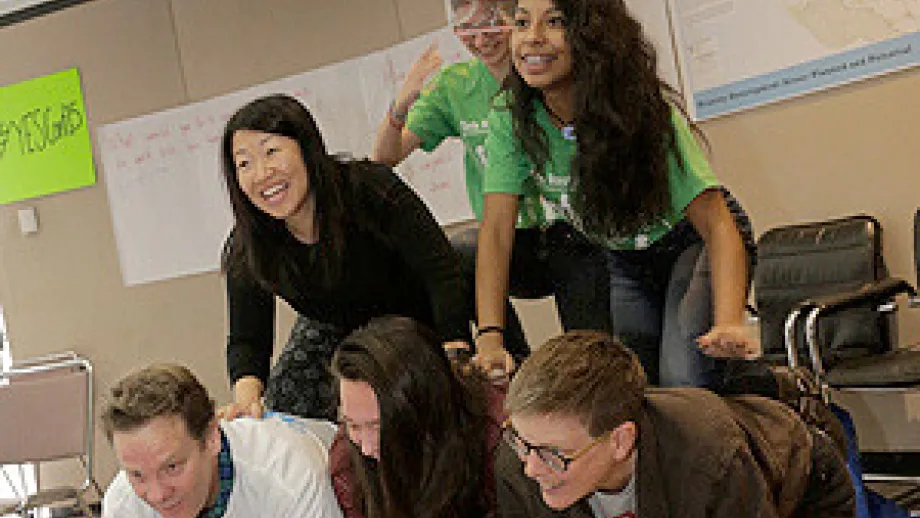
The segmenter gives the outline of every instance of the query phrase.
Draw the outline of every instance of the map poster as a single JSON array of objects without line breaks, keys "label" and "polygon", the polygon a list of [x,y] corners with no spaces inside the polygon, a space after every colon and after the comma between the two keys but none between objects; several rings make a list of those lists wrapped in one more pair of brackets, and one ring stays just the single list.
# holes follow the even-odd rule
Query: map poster
[{"label": "map poster", "polygon": [[758,106],[917,65],[920,61],[920,0],[670,0],[683,72],[692,93],[695,119],[701,120]]}]

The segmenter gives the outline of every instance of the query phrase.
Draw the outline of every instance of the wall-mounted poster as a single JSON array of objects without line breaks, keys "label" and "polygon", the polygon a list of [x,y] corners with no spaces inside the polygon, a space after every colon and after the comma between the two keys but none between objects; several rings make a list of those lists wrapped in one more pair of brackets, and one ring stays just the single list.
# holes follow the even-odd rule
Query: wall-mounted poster
[{"label": "wall-mounted poster", "polygon": [[920,0],[669,0],[678,38],[683,70],[693,97],[696,118],[705,119],[825,89],[917,65],[920,61]]}]

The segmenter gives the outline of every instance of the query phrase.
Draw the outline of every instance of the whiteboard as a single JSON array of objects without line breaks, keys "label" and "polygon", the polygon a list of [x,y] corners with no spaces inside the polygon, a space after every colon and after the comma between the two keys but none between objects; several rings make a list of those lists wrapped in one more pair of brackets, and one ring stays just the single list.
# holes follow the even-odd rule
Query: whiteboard
[{"label": "whiteboard", "polygon": [[[200,102],[102,126],[96,133],[123,281],[130,286],[218,269],[222,244],[234,222],[220,171],[219,145],[225,123],[240,106],[256,98],[273,93],[286,93],[300,99],[312,111],[330,152],[368,156],[376,128],[409,66],[431,41],[438,41],[446,63],[470,58],[449,30],[443,29],[375,53]],[[462,163],[463,154],[459,144],[450,144],[432,154],[416,153],[398,171],[422,197],[442,225],[473,218],[466,195]]]}]

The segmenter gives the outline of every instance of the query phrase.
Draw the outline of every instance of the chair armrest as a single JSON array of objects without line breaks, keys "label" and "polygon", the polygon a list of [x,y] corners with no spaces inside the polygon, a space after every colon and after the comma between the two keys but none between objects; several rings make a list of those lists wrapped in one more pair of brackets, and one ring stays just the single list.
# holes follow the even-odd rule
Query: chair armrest
[{"label": "chair armrest", "polygon": [[827,316],[839,311],[856,307],[863,307],[867,305],[879,306],[900,294],[906,294],[913,299],[917,297],[917,292],[906,280],[895,278],[890,278],[871,282],[865,284],[856,290],[818,297],[808,299],[800,303],[799,307],[810,308],[817,308],[822,316]]},{"label": "chair armrest", "polygon": [[876,308],[886,304],[897,295],[907,293],[911,299],[916,298],[916,291],[905,279],[889,278],[883,280],[866,283],[856,290],[808,299],[799,304],[793,314],[805,314],[805,334],[807,349],[810,358],[817,383],[822,387],[825,383],[826,373],[822,356],[817,343],[817,322],[820,317],[830,316],[837,312],[850,308],[871,306]]}]

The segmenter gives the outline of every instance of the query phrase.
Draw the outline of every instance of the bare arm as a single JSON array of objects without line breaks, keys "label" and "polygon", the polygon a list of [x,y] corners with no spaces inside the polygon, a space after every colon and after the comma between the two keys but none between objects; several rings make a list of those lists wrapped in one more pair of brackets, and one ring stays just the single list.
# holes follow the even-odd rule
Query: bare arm
[{"label": "bare arm", "polygon": [[441,66],[442,60],[435,43],[427,49],[411,67],[404,82],[386,115],[379,125],[376,134],[371,159],[393,167],[399,164],[410,154],[421,145],[421,139],[405,126],[405,118],[413,103],[418,97],[427,77]]},{"label": "bare arm", "polygon": [[391,167],[395,167],[421,145],[421,139],[406,127],[393,120],[389,111],[378,127],[371,156],[371,160],[383,163]]},{"label": "bare arm", "polygon": [[[504,329],[505,323],[505,306],[508,293],[510,263],[516,217],[518,209],[518,196],[514,194],[493,193],[485,195],[483,218],[479,235],[476,266],[476,286],[477,320],[479,329],[494,326]],[[509,373],[513,368],[513,361],[505,349],[501,333],[486,333],[477,338],[477,354],[474,360],[487,371],[500,368]]]},{"label": "bare arm", "polygon": [[759,347],[748,335],[744,323],[744,310],[747,293],[747,260],[741,236],[727,207],[721,191],[717,189],[708,189],[695,198],[686,208],[686,216],[703,238],[709,258],[713,297],[713,328],[698,340],[704,351],[717,356],[747,356],[757,354]]}]

